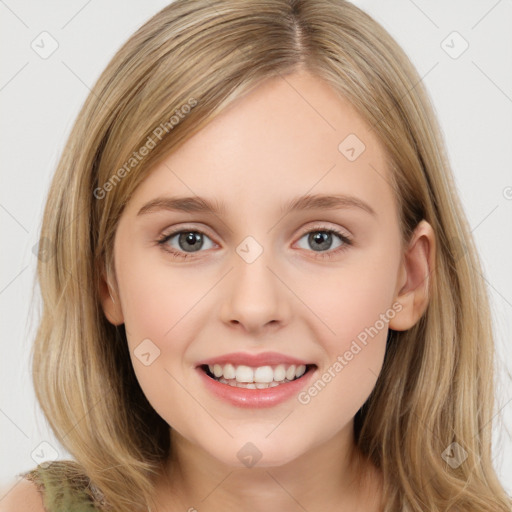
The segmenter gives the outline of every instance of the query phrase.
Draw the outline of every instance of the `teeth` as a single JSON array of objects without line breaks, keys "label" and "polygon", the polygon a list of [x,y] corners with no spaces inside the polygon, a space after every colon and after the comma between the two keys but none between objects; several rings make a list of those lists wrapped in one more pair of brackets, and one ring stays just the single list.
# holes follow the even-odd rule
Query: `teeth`
[{"label": "teeth", "polygon": [[[218,381],[221,383],[229,385],[233,387],[253,389],[265,389],[271,387],[279,386],[281,383],[274,381],[270,383],[240,383],[235,380],[227,380],[221,377]],[[285,383],[290,381],[286,380],[285,379]]]},{"label": "teeth", "polygon": [[289,380],[291,380],[295,378],[295,374],[296,366],[294,365],[292,365],[287,369],[286,374],[286,378]]},{"label": "teeth", "polygon": [[306,366],[304,365],[298,365],[295,372],[295,377],[297,378],[301,376],[305,373],[306,369]]},{"label": "teeth", "polygon": [[273,381],[274,379],[274,374],[271,366],[262,366],[264,367],[259,367],[255,369],[254,374],[254,382],[261,383],[269,383]]},{"label": "teeth", "polygon": [[235,367],[231,364],[226,364],[223,369],[223,375],[225,379],[235,379],[236,377],[236,371]]},{"label": "teeth", "polygon": [[286,377],[286,370],[284,365],[280,364],[274,370],[274,380],[280,382],[278,381],[283,381]]},{"label": "teeth", "polygon": [[225,381],[228,385],[244,384],[251,389],[262,389],[273,385],[277,385],[284,381],[288,382],[300,377],[306,372],[306,365],[293,365],[287,366],[280,364],[274,367],[268,365],[255,368],[244,365],[235,366],[232,364],[228,363],[224,365],[215,364],[213,365],[208,365],[210,372],[221,382]]},{"label": "teeth", "polygon": [[241,365],[236,368],[236,378],[237,382],[248,383],[254,382],[254,370],[250,367],[242,365]]}]

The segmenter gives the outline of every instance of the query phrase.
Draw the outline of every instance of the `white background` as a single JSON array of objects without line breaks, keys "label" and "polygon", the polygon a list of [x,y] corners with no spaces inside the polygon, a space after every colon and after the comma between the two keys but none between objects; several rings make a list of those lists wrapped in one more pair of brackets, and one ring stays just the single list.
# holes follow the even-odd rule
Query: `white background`
[{"label": "white background", "polygon": [[[117,49],[142,23],[166,5],[167,1],[101,1],[96,0],[48,1],[7,0],[0,2],[0,44],[1,160],[0,215],[1,237],[0,266],[0,487],[10,483],[16,473],[36,466],[38,453],[50,458],[55,449],[60,459],[68,456],[53,436],[35,400],[29,370],[29,354],[37,321],[38,299],[37,291],[32,315],[30,305],[36,263],[33,248],[37,241],[48,186],[73,122],[91,87]],[[505,0],[435,0],[356,0],[356,4],[373,16],[393,35],[415,64],[431,96],[444,133],[457,184],[485,269],[484,276],[490,293],[496,330],[500,383],[497,411],[502,422],[495,430],[495,466],[507,491],[512,495],[512,386],[505,379],[507,370],[512,371],[511,343],[512,319],[512,245],[511,241],[512,197],[512,2]],[[42,31],[47,31],[58,43],[57,51],[44,60],[30,47]],[[447,54],[441,44],[453,46],[452,53],[462,48],[463,41],[455,36],[445,39],[456,30],[470,46],[456,60]]]}]

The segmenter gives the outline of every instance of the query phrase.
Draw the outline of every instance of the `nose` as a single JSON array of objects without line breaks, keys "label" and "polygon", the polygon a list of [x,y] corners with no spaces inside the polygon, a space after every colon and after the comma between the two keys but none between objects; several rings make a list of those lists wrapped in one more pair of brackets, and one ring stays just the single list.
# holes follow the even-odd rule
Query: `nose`
[{"label": "nose", "polygon": [[221,320],[232,328],[237,326],[253,334],[259,334],[265,332],[269,329],[276,329],[288,323],[290,318],[290,299],[292,294],[286,285],[286,279],[275,269],[273,264],[267,256],[271,252],[265,250],[256,260],[249,263],[236,253],[233,259],[234,267],[230,274],[226,285],[227,289],[220,311]]}]

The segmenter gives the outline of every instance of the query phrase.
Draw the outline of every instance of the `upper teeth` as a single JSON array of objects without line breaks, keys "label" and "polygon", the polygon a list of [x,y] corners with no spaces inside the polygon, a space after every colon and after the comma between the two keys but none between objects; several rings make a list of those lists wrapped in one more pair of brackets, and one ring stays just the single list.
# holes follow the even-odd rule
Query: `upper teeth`
[{"label": "upper teeth", "polygon": [[301,376],[306,372],[306,365],[294,365],[286,366],[281,364],[274,367],[270,366],[263,366],[254,368],[243,365],[235,366],[229,363],[222,366],[218,364],[208,365],[210,372],[218,378],[231,379],[236,379],[237,382],[246,383],[270,383],[273,381],[280,382],[286,379],[290,381]]}]

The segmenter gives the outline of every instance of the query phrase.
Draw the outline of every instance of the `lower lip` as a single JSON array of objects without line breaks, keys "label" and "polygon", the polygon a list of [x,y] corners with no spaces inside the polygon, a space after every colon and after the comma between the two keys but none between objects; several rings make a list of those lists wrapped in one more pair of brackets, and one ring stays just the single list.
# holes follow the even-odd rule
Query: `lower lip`
[{"label": "lower lip", "polygon": [[256,389],[240,388],[221,383],[208,376],[200,367],[196,368],[206,387],[211,393],[220,398],[235,406],[245,408],[263,408],[275,406],[288,400],[292,397],[297,395],[308,383],[315,372],[317,368],[312,368],[299,379],[277,386],[261,389]]}]

